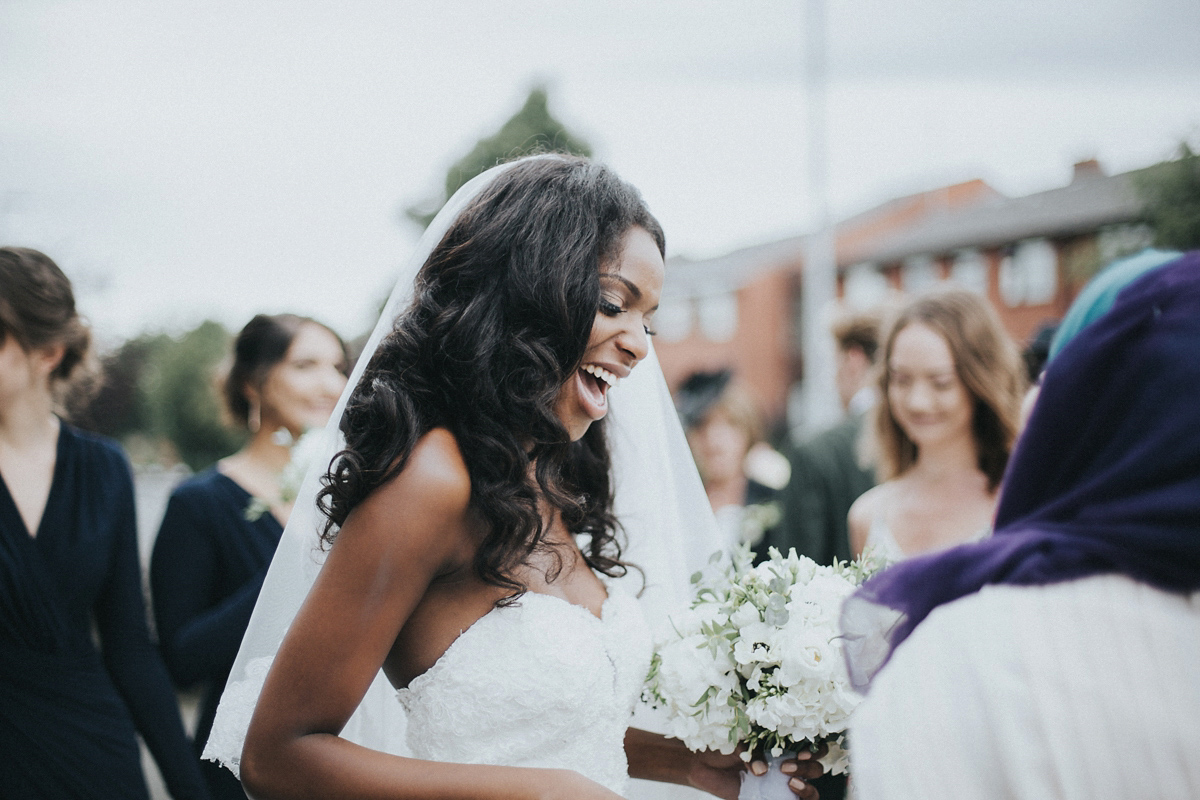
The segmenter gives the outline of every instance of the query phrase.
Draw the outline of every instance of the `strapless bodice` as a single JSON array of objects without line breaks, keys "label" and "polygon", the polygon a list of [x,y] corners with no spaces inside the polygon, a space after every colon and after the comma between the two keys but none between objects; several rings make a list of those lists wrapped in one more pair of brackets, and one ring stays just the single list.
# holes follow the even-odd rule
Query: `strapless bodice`
[{"label": "strapless bodice", "polygon": [[888,526],[882,517],[875,517],[870,524],[864,550],[872,552],[875,557],[881,558],[888,564],[894,563],[904,560],[907,556],[896,541]]},{"label": "strapless bodice", "polygon": [[513,606],[494,608],[462,633],[432,667],[396,693],[408,716],[407,742],[414,757],[447,762],[572,769],[620,794],[624,792],[628,780],[623,741],[634,705],[640,695],[652,652],[652,639],[636,599],[611,586],[600,616],[557,597],[528,592]]},{"label": "strapless bodice", "polygon": [[[882,557],[886,563],[890,564],[905,560],[910,557],[901,547],[882,516],[878,516],[872,519],[865,544],[864,551],[870,550],[877,557]],[[990,534],[990,527],[985,527],[965,540],[961,544],[973,543],[987,538]]]}]

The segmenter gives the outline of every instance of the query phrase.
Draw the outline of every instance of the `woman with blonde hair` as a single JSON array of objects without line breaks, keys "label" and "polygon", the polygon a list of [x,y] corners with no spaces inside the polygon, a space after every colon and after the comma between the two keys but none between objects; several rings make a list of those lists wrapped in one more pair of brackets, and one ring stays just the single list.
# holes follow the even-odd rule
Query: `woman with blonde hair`
[{"label": "woman with blonde hair", "polygon": [[849,512],[851,548],[857,556],[869,547],[891,562],[922,553],[943,549],[986,534],[994,515],[997,493],[1018,428],[1019,408],[1024,385],[1020,355],[985,299],[962,289],[944,289],[915,298],[900,310],[886,334],[880,361],[879,386],[881,401],[876,407],[873,442],[880,484],[860,497]]}]

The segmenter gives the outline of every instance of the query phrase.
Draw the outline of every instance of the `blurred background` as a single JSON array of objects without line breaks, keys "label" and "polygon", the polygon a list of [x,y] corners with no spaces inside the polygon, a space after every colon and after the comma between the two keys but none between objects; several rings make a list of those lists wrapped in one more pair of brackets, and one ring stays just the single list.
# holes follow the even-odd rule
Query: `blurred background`
[{"label": "blurred background", "polygon": [[[351,339],[368,330],[404,256],[465,160],[484,164],[534,143],[573,147],[605,160],[641,189],[667,230],[671,262],[658,346],[672,384],[693,370],[733,366],[756,392],[775,431],[804,426],[792,389],[803,375],[800,290],[805,239],[824,219],[837,222],[838,291],[856,303],[876,302],[884,293],[952,276],[992,295],[1019,340],[1055,314],[1102,259],[1146,243],[1142,198],[1128,173],[1174,158],[1200,135],[1200,6],[1190,0],[968,1],[638,0],[534,2],[158,2],[7,0],[0,4],[0,240],[47,251],[71,277],[109,363],[109,386],[90,424],[125,440],[136,462],[202,467],[237,444],[219,428],[200,367],[221,357],[228,335],[257,311],[310,313]],[[805,67],[818,44],[827,56],[817,74]],[[814,187],[814,157],[827,178]]]},{"label": "blurred background", "polygon": [[313,315],[352,341],[368,331],[422,225],[456,186],[484,167],[535,146],[568,149],[601,158],[640,189],[666,229],[670,259],[656,347],[673,388],[695,370],[732,370],[760,407],[772,442],[813,425],[797,392],[812,362],[815,305],[805,302],[805,263],[822,252],[840,306],[867,307],[947,279],[987,295],[1019,344],[1060,316],[1083,283],[1105,262],[1156,241],[1178,247],[1199,247],[1196,150],[1200,150],[1200,5],[1193,0],[855,0],[606,0],[436,0],[137,2],[118,0],[1,0],[0,5],[0,242],[44,250],[67,272],[99,342],[106,387],[78,421],[124,441],[137,468],[142,533],[152,536],[168,491],[181,477],[235,450],[242,441],[221,422],[211,377],[235,332],[256,312]]}]

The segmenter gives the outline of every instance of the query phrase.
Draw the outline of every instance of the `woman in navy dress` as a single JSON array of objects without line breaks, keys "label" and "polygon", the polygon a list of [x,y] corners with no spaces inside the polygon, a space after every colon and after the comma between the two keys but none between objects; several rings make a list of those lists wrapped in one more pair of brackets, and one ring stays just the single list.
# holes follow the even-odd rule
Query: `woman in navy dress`
[{"label": "woman in navy dress", "polygon": [[[306,430],[324,426],[346,382],[346,349],[334,332],[312,320],[292,315],[255,316],[235,340],[234,359],[223,393],[232,420],[250,430],[250,440],[243,449],[182,484],[172,495],[154,547],[151,575],[156,620],[166,663],[178,687],[205,686],[195,740],[197,755],[206,743],[218,702],[291,507],[280,486],[280,474],[290,458],[289,444]],[[210,761],[199,763],[214,798],[246,798],[240,784],[231,772]]]},{"label": "woman in navy dress", "polygon": [[0,247],[0,794],[23,798],[148,798],[135,731],[143,736],[175,798],[204,798],[208,793],[190,752],[167,672],[149,633],[137,554],[135,510],[130,468],[118,444],[73,428],[54,413],[86,358],[91,336],[76,313],[70,282],[50,259],[35,250]]}]

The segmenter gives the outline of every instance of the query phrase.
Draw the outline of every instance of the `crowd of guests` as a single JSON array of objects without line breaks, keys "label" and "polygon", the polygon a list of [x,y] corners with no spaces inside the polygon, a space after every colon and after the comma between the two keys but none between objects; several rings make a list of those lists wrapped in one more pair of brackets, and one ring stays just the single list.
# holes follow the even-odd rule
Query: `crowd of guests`
[{"label": "crowd of guests", "polygon": [[693,374],[676,390],[677,404],[702,477],[718,517],[741,496],[740,507],[771,502],[777,510],[757,537],[730,535],[729,544],[748,543],[760,553],[773,546],[785,552],[790,548],[821,563],[857,558],[868,550],[889,563],[985,537],[989,533],[1000,485],[1018,431],[1022,403],[1027,385],[1025,361],[987,300],[970,291],[949,287],[917,296],[885,313],[880,310],[845,314],[831,328],[837,347],[836,387],[844,414],[841,423],[785,448],[788,465],[782,484],[768,487],[749,479],[752,446],[762,446],[762,421],[752,398],[733,381],[733,371]]},{"label": "crowd of guests", "polygon": [[[229,421],[249,434],[245,447],[175,488],[156,538],[149,571],[157,638],[151,633],[138,557],[133,488],[129,464],[119,445],[71,426],[63,410],[95,387],[88,329],[76,311],[71,283],[51,259],[32,249],[0,248],[0,704],[1,786],[4,797],[148,798],[136,734],[145,741],[173,798],[246,798],[232,773],[199,758],[264,577],[292,508],[280,481],[292,444],[307,430],[325,425],[348,378],[348,352],[338,334],[314,320],[289,314],[254,317],[237,335],[220,390]],[[189,738],[181,720],[175,690],[202,690],[197,728]]]},{"label": "crowd of guests", "polygon": [[[1149,251],[1109,264],[1082,290],[1062,321],[1039,328],[1021,354],[985,300],[965,290],[944,287],[908,300],[883,319],[875,313],[848,315],[833,328],[838,347],[838,388],[846,415],[840,424],[787,448],[792,477],[780,495],[783,517],[760,547],[792,548],[824,564],[869,553],[892,566],[867,583],[842,611],[847,664],[856,687],[870,692],[851,729],[856,797],[869,798],[1193,797],[1200,791],[1200,685],[1189,675],[1200,646],[1200,253]],[[1138,741],[1147,724],[1163,736]]]},{"label": "crowd of guests", "polygon": [[[706,490],[729,546],[794,548],[824,564],[870,552],[898,565],[868,583],[846,610],[851,675],[872,691],[853,735],[859,797],[1185,796],[1200,789],[1200,767],[1185,745],[1200,742],[1200,688],[1189,676],[1200,654],[1200,256],[1152,251],[1108,267],[1082,292],[1061,325],[1041,331],[1023,357],[984,298],[946,287],[911,299],[896,309],[846,316],[834,326],[844,421],[777,454],[770,449],[753,400],[731,371],[693,374],[677,391],[677,405]],[[156,539],[150,570],[152,615],[142,591],[130,468],[119,446],[69,425],[61,409],[93,382],[88,331],[76,312],[70,282],[49,258],[33,250],[0,247],[0,743],[0,784],[6,796],[147,797],[135,733],[142,736],[175,798],[244,798],[232,773],[198,759],[269,563],[292,508],[279,479],[294,442],[308,429],[325,425],[347,381],[348,352],[338,335],[315,320],[291,315],[257,316],[237,335],[222,392],[230,420],[249,434],[245,447],[175,489]],[[1156,743],[1139,758],[1154,772],[1131,778],[1129,743],[1147,715],[1156,720]],[[190,738],[180,718],[174,690],[203,686],[198,725]]]}]

